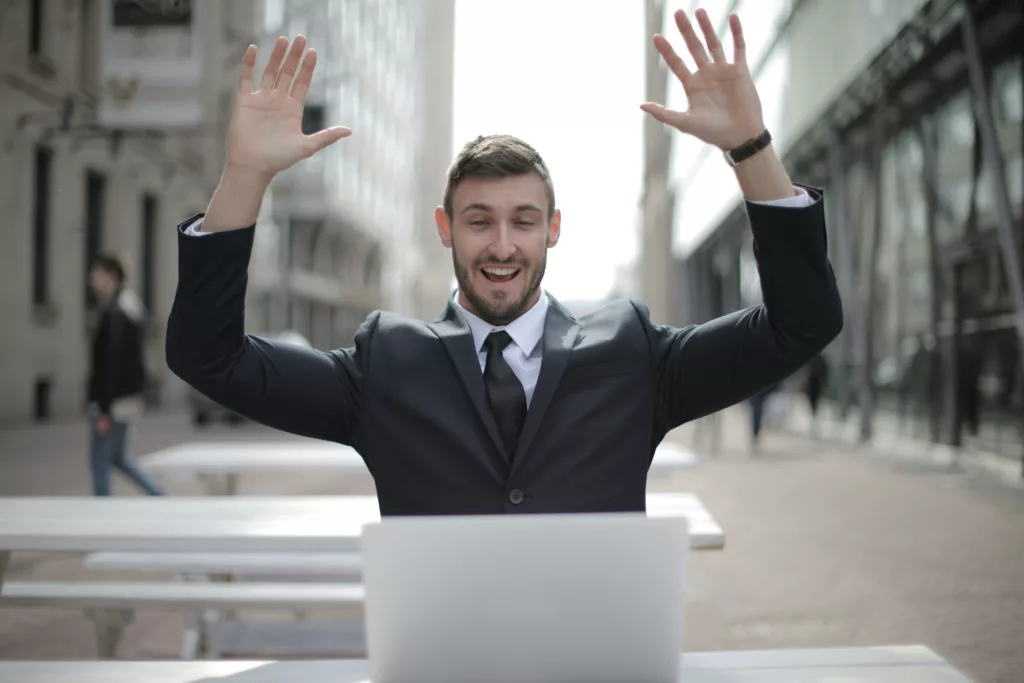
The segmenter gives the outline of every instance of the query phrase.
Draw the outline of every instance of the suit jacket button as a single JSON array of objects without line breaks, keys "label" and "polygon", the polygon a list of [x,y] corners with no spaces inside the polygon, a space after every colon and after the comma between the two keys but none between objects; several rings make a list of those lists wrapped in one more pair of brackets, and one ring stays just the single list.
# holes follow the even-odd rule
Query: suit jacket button
[{"label": "suit jacket button", "polygon": [[522,491],[518,489],[514,489],[509,492],[508,497],[509,501],[514,505],[518,505],[522,503],[524,499],[524,495]]}]

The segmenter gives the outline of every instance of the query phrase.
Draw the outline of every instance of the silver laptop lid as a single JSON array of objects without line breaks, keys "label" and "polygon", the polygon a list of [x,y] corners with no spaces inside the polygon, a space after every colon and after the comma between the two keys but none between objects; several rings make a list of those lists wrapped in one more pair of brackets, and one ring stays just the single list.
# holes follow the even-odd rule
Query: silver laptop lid
[{"label": "silver laptop lid", "polygon": [[532,681],[547,683],[668,683],[677,681],[679,657],[682,648],[684,564],[688,542],[685,518],[651,518],[635,514],[612,514],[389,518],[365,528],[363,538],[367,636],[374,683],[522,683]]}]

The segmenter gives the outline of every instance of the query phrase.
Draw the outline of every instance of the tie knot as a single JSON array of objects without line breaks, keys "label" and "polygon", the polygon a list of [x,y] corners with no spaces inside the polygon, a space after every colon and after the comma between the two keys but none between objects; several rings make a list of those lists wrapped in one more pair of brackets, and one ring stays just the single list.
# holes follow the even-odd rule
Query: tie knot
[{"label": "tie knot", "polygon": [[496,350],[501,353],[512,341],[510,336],[505,330],[490,333],[486,339],[483,346],[487,351]]}]

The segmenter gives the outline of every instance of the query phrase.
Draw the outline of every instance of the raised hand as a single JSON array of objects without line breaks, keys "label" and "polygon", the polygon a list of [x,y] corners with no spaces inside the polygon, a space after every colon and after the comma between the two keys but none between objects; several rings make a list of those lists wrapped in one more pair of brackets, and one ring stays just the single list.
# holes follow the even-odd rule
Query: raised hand
[{"label": "raised hand", "polygon": [[257,89],[253,91],[253,74],[257,52],[256,46],[250,45],[243,58],[235,109],[228,130],[226,157],[227,172],[239,171],[268,179],[337,140],[352,134],[348,128],[332,127],[307,136],[301,131],[302,113],[317,60],[316,50],[310,49],[303,55],[307,39],[299,34],[288,48],[288,38],[278,37]]},{"label": "raised hand", "polygon": [[764,128],[761,105],[746,60],[745,47],[740,20],[736,14],[731,14],[729,20],[734,46],[733,63],[728,61],[706,11],[700,8],[696,13],[707,47],[701,42],[685,12],[681,10],[674,15],[677,26],[697,67],[696,71],[691,71],[662,35],[655,35],[653,41],[666,64],[682,84],[689,104],[687,111],[670,110],[658,103],[645,103],[640,107],[657,120],[724,150],[732,149],[760,135]]}]

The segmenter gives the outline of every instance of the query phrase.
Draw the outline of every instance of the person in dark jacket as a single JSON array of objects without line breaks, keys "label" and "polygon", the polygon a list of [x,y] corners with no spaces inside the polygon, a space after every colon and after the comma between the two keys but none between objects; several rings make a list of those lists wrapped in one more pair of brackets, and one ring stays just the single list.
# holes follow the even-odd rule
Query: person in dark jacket
[{"label": "person in dark jacket", "polygon": [[125,287],[125,269],[119,257],[102,253],[94,261],[90,271],[90,285],[98,300],[99,314],[92,341],[88,397],[90,405],[91,431],[90,464],[94,496],[110,496],[110,466],[119,470],[149,495],[161,495],[157,485],[128,458],[127,441],[132,421],[141,415],[146,374],[143,355],[144,317],[143,307],[137,296]]}]

